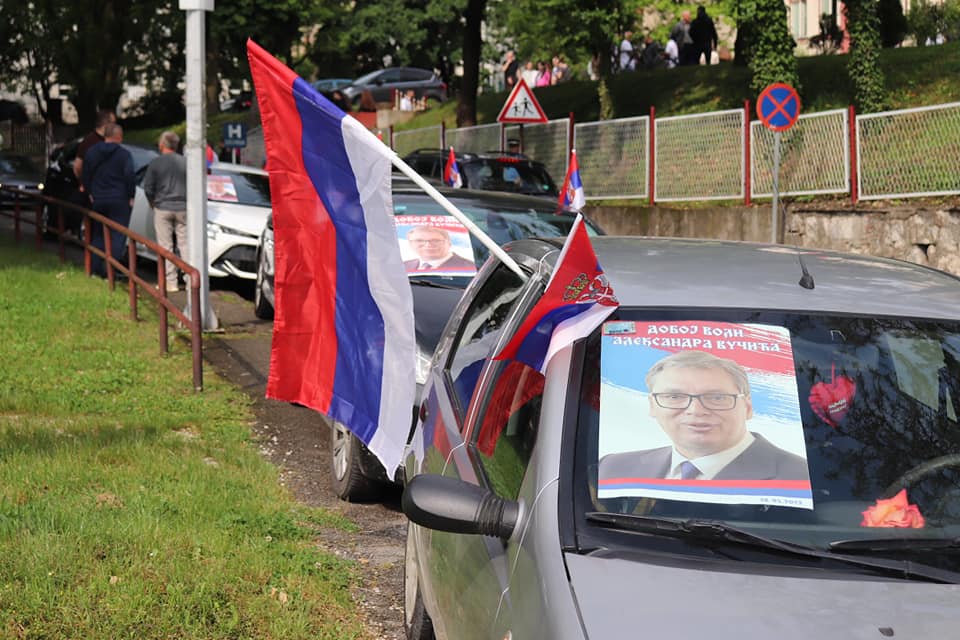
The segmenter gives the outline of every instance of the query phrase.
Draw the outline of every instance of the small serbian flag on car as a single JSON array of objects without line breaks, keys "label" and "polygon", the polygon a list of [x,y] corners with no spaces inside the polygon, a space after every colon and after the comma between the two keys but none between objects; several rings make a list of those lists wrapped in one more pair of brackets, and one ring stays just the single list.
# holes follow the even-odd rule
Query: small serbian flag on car
[{"label": "small serbian flag on car", "polygon": [[309,406],[345,426],[369,447],[391,476],[402,459],[415,397],[415,349],[412,292],[403,267],[394,221],[390,185],[392,151],[354,118],[347,116],[301,78],[249,39],[246,47],[260,107],[270,177],[275,241],[275,317],[267,397]]},{"label": "small serbian flag on car", "polygon": [[446,164],[444,170],[444,183],[449,186],[455,188],[461,188],[463,184],[458,164],[455,157],[454,148],[451,146]]},{"label": "small serbian flag on car", "polygon": [[559,204],[561,208],[569,209],[575,211],[579,211],[586,205],[585,194],[577,162],[575,150],[571,150],[571,155],[568,169],[559,198]]},{"label": "small serbian flag on car", "polygon": [[536,370],[544,372],[553,355],[576,340],[589,336],[595,328],[619,306],[618,302],[595,255],[584,225],[582,216],[578,215],[558,258],[556,266],[543,294],[508,344],[495,356],[494,360],[517,360]]}]

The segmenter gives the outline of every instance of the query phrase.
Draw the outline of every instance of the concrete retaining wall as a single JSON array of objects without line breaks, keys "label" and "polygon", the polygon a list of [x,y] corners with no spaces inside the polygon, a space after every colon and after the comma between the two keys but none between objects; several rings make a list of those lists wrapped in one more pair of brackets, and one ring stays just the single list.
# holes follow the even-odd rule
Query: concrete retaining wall
[{"label": "concrete retaining wall", "polygon": [[[789,204],[782,233],[785,244],[808,248],[827,249],[902,259],[960,275],[960,202],[949,202],[940,205],[887,206],[868,203],[855,207],[830,207],[824,204]],[[684,209],[621,206],[587,207],[587,213],[610,234],[700,238],[769,242],[771,238],[771,206],[766,204],[753,207],[736,207]]]}]

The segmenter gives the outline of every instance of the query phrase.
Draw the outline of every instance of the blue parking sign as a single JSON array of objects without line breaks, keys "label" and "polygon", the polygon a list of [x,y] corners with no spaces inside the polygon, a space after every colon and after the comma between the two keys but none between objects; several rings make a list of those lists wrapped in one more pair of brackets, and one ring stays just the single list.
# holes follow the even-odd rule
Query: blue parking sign
[{"label": "blue parking sign", "polygon": [[224,147],[229,149],[244,148],[247,144],[247,125],[242,122],[232,122],[223,124],[223,139]]}]

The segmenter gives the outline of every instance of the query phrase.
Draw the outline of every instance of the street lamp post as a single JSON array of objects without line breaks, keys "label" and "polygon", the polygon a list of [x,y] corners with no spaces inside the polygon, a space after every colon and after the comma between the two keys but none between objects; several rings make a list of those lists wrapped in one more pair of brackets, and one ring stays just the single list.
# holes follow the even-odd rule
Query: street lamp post
[{"label": "street lamp post", "polygon": [[186,11],[186,90],[185,94],[186,116],[186,140],[184,148],[187,171],[187,228],[188,262],[200,271],[200,303],[201,323],[204,330],[216,330],[219,324],[210,304],[207,242],[206,179],[205,151],[206,147],[205,76],[205,11],[214,11],[214,0],[179,0],[179,9]]}]

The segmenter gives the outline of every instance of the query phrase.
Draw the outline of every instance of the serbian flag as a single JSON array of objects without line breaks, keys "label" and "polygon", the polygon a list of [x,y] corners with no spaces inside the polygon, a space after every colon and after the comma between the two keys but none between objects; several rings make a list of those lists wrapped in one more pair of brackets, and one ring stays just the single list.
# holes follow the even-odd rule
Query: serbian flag
[{"label": "serbian flag", "polygon": [[585,206],[586,200],[583,186],[576,157],[576,151],[571,149],[571,156],[568,168],[558,201],[561,208],[565,208],[575,211],[579,211]]},{"label": "serbian flag", "polygon": [[270,366],[266,394],[269,398],[306,405],[347,426],[380,460],[389,474],[399,465],[406,442],[415,395],[415,348],[412,294],[402,263],[393,215],[390,181],[392,152],[356,120],[347,116],[305,81],[249,39],[248,57],[260,107],[269,170],[275,238],[275,317]]},{"label": "serbian flag", "polygon": [[458,164],[455,157],[454,149],[451,145],[447,162],[444,169],[444,183],[449,186],[455,188],[461,188],[463,184]]},{"label": "serbian flag", "polygon": [[543,294],[508,344],[495,356],[494,360],[517,360],[543,373],[551,357],[566,346],[581,338],[588,336],[619,304],[596,257],[584,226],[582,216],[578,215],[563,247],[551,277]]}]

